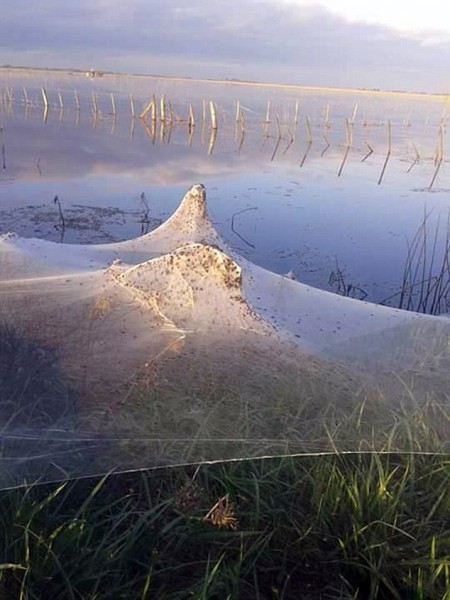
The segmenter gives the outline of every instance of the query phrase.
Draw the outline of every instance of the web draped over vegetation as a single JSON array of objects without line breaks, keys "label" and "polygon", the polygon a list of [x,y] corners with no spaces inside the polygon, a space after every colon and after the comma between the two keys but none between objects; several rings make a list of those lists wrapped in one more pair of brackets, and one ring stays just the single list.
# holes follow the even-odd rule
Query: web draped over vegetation
[{"label": "web draped over vegetation", "polygon": [[321,291],[264,270],[236,254],[221,239],[208,218],[205,188],[199,184],[190,189],[172,218],[151,233],[124,242],[100,245],[64,245],[7,234],[1,238],[0,322],[1,486],[153,467],[255,457],[350,451],[444,452],[449,446],[450,320],[375,305]]}]

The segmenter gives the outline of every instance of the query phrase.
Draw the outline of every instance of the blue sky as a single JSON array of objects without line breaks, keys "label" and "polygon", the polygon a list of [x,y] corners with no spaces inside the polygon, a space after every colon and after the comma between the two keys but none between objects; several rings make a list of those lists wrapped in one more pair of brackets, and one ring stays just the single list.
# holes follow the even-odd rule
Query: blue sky
[{"label": "blue sky", "polygon": [[69,2],[65,0],[3,0],[0,27],[0,63],[20,66],[92,68],[133,73],[184,75],[192,77],[231,78],[328,86],[391,89],[450,93],[450,25],[446,16],[445,2],[433,0],[418,3],[379,0],[375,3],[364,0],[234,0],[78,0]]}]

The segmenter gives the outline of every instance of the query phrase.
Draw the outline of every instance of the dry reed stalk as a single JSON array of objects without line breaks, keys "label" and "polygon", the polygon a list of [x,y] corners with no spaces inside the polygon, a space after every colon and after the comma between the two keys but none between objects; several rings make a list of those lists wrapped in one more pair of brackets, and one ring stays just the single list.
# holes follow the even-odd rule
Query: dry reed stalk
[{"label": "dry reed stalk", "polygon": [[139,114],[139,118],[141,119],[145,119],[145,118],[150,111],[154,111],[153,105],[154,106],[153,98],[151,98],[144,107]]},{"label": "dry reed stalk", "polygon": [[328,138],[326,131],[326,129],[324,129],[323,135],[326,145],[321,154],[321,157],[323,157],[326,153],[330,147],[331,145]]},{"label": "dry reed stalk", "polygon": [[235,217],[246,212],[257,210],[258,210],[258,207],[254,206],[256,207],[250,207],[242,209],[234,213],[233,214],[231,220],[231,231],[237,235],[244,243],[253,248],[256,246],[246,240],[235,228]]},{"label": "dry reed stalk", "polygon": [[362,159],[361,162],[365,162],[365,161],[374,151],[373,149],[367,141],[364,142],[368,148],[369,151],[368,152]]},{"label": "dry reed stalk", "polygon": [[340,177],[343,171],[344,166],[347,160],[352,144],[352,122],[347,117],[346,122],[346,149],[340,168],[338,172],[338,177]]},{"label": "dry reed stalk", "polygon": [[311,124],[309,116],[306,116],[305,119],[306,127],[308,138],[307,137],[308,144],[312,144],[313,140],[312,135]]},{"label": "dry reed stalk", "polygon": [[4,135],[4,128],[0,126],[0,138],[1,144],[2,162],[2,166],[3,170],[6,170],[6,153]]},{"label": "dry reed stalk", "polygon": [[240,155],[243,146],[247,131],[246,130],[244,127],[242,127],[241,132],[240,142],[238,148],[238,152]]},{"label": "dry reed stalk", "polygon": [[205,133],[206,125],[205,121],[202,121],[201,133],[200,138],[201,145],[204,145],[205,143]]},{"label": "dry reed stalk", "polygon": [[44,87],[42,87],[41,90],[42,97],[43,99],[44,107],[48,108],[49,105],[47,93]]},{"label": "dry reed stalk", "polygon": [[61,224],[61,238],[60,240],[62,243],[64,235],[66,227],[66,225],[60,201],[58,196],[57,194],[54,198],[54,204],[57,204],[58,207]]},{"label": "dry reed stalk", "polygon": [[164,121],[160,121],[160,127],[159,131],[160,135],[160,141],[163,145],[165,143],[166,139],[166,132],[167,134],[166,126],[166,122]]},{"label": "dry reed stalk", "polygon": [[2,92],[2,104],[4,104],[5,110],[9,110],[11,108],[11,104],[10,102],[8,93],[6,87]]},{"label": "dry reed stalk", "polygon": [[296,128],[298,124],[299,108],[299,102],[297,99],[295,103],[294,118],[294,129]]},{"label": "dry reed stalk", "polygon": [[209,102],[211,121],[211,126],[213,130],[216,130],[217,129],[217,125],[216,110],[214,102],[212,100]]},{"label": "dry reed stalk", "polygon": [[64,107],[62,95],[60,91],[58,89],[58,96],[60,109],[63,109]]},{"label": "dry reed stalk", "polygon": [[238,121],[235,121],[234,134],[234,138],[236,143],[237,142],[239,138],[239,129],[242,133],[242,127],[240,127],[240,125]]},{"label": "dry reed stalk", "polygon": [[152,144],[153,145],[155,145],[156,137],[156,123],[153,119],[151,122],[151,126],[149,127],[146,121],[142,119],[142,123],[146,132],[149,137]]},{"label": "dry reed stalk", "polygon": [[194,114],[193,107],[191,104],[189,107],[189,129],[193,129],[195,126],[195,119]]},{"label": "dry reed stalk", "polygon": [[[153,96],[144,107],[139,116],[140,119],[144,119],[148,113],[152,108],[154,105],[154,101]],[[132,114],[134,114],[134,105],[135,104],[131,103],[132,109]]]},{"label": "dry reed stalk", "polygon": [[144,191],[140,195],[141,209],[142,207],[143,214],[141,218],[144,222],[148,223],[149,221],[150,207]]},{"label": "dry reed stalk", "polygon": [[265,123],[270,123],[270,101],[268,101],[267,105],[266,116]]},{"label": "dry reed stalk", "polygon": [[285,149],[283,153],[283,156],[287,154],[288,150],[290,149],[293,144],[295,140],[295,129],[293,132],[290,130],[288,125],[286,123],[286,129],[290,137],[289,140],[288,144]]},{"label": "dry reed stalk", "polygon": [[352,124],[355,122],[356,117],[358,109],[358,103],[356,103],[354,108],[351,120]]},{"label": "dry reed stalk", "polygon": [[173,123],[171,122],[169,122],[167,128],[168,135],[167,136],[167,144],[170,144],[171,140],[172,133],[173,129]]},{"label": "dry reed stalk", "polygon": [[203,123],[206,123],[206,102],[203,98],[202,103],[202,119]]},{"label": "dry reed stalk", "polygon": [[165,121],[166,115],[166,111],[165,98],[163,94],[160,99],[160,121],[163,122]]},{"label": "dry reed stalk", "polygon": [[115,115],[116,115],[116,108],[114,96],[112,92],[111,91],[110,95],[112,110],[112,114]]},{"label": "dry reed stalk", "polygon": [[117,119],[117,115],[114,113],[113,112],[112,118],[110,134],[113,135],[114,135],[116,128]]},{"label": "dry reed stalk", "polygon": [[194,126],[189,125],[188,130],[188,146],[191,147],[193,142]]},{"label": "dry reed stalk", "polygon": [[346,138],[347,146],[351,147],[352,146],[353,134],[353,127],[352,129],[353,122],[351,121],[347,118],[346,121]]},{"label": "dry reed stalk", "polygon": [[399,296],[398,308],[429,314],[436,315],[448,312],[450,296],[450,211],[448,215],[446,235],[441,258],[437,259],[438,241],[440,230],[440,217],[437,221],[431,246],[431,252],[429,252],[429,246],[428,221],[430,214],[425,211],[423,221],[408,246],[408,251],[404,269],[402,282],[400,291],[383,300],[381,304],[385,304]]},{"label": "dry reed stalk", "polygon": [[242,108],[240,110],[240,119],[241,129],[244,131],[246,131],[246,123],[244,115]]},{"label": "dry reed stalk", "polygon": [[96,95],[93,91],[92,96],[93,106],[94,110],[94,114],[98,116],[99,112],[98,100]]},{"label": "dry reed stalk", "polygon": [[382,181],[391,153],[392,145],[392,133],[391,122],[389,119],[387,124],[388,130],[388,150],[384,164],[378,181],[378,185],[380,185]]},{"label": "dry reed stalk", "polygon": [[368,296],[367,292],[358,285],[346,282],[344,270],[340,268],[337,258],[336,260],[336,270],[332,270],[329,276],[328,285],[336,289],[336,293],[342,296],[363,300]]},{"label": "dry reed stalk", "polygon": [[300,165],[301,169],[304,165],[307,157],[312,146],[312,141],[309,141],[305,149],[305,152],[301,161]]},{"label": "dry reed stalk", "polygon": [[217,135],[217,128],[212,127],[210,137],[207,155],[208,155],[209,158],[213,153]]},{"label": "dry reed stalk", "polygon": [[275,118],[277,126],[277,139],[275,147],[272,155],[270,161],[273,161],[277,153],[278,149],[279,148],[282,136],[281,133],[281,129],[279,120],[279,116],[277,113]]},{"label": "dry reed stalk", "polygon": [[324,128],[329,128],[329,121],[330,105],[328,104],[327,103],[325,111],[324,124]]},{"label": "dry reed stalk", "polygon": [[150,107],[151,115],[151,120],[154,124],[156,122],[157,118],[156,108],[157,106],[156,101],[156,97],[157,96],[153,95]]},{"label": "dry reed stalk", "polygon": [[135,109],[133,97],[131,93],[130,94],[129,96],[130,104],[131,116],[133,120],[135,117]]},{"label": "dry reed stalk", "polygon": [[437,153],[438,161],[437,160],[436,168],[429,186],[428,189],[430,192],[435,182],[440,169],[444,159],[444,126],[442,121],[439,128],[439,134],[438,149]]},{"label": "dry reed stalk", "polygon": [[28,96],[27,91],[25,87],[23,87],[23,91],[25,103],[25,105],[29,105],[30,103],[29,97]]},{"label": "dry reed stalk", "polygon": [[434,152],[434,154],[433,163],[435,167],[438,165],[440,152],[439,151],[439,138],[438,138]]},{"label": "dry reed stalk", "polygon": [[241,112],[240,108],[240,104],[239,99],[236,104],[236,114],[235,119],[236,123],[239,123]]},{"label": "dry reed stalk", "polygon": [[419,163],[420,159],[420,154],[415,144],[413,143],[412,145],[415,152],[415,157],[413,162],[410,166],[407,171],[407,173],[409,173],[415,165]]},{"label": "dry reed stalk", "polygon": [[77,90],[74,90],[75,102],[76,107],[77,111],[80,111],[80,103],[78,94]]},{"label": "dry reed stalk", "polygon": [[282,137],[280,123],[279,119],[279,115],[277,114],[276,114],[276,120],[277,130],[278,138],[280,138]]},{"label": "dry reed stalk", "polygon": [[174,113],[172,107],[170,99],[168,102],[168,111],[169,115],[168,120],[171,124],[174,120]]}]

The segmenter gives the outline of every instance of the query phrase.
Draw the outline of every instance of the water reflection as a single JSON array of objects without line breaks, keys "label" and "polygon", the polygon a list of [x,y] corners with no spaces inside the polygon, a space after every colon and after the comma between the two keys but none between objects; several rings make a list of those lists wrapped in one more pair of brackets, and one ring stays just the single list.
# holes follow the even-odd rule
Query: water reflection
[{"label": "water reflection", "polygon": [[[445,167],[448,154],[445,105],[442,98],[249,86],[143,78],[107,77],[96,79],[50,73],[14,75],[11,71],[0,80],[1,173],[0,178],[0,231],[15,230],[21,235],[61,239],[61,211],[65,220],[63,241],[89,243],[134,237],[151,229],[173,211],[181,194],[193,183],[203,181],[210,191],[212,217],[223,237],[251,260],[280,273],[290,272],[307,283],[328,289],[332,272],[373,300],[380,300],[398,292],[408,250],[406,238],[413,239],[427,211],[430,231],[446,216],[450,185]],[[435,251],[446,249],[443,227]],[[58,196],[60,209],[52,200]]]}]

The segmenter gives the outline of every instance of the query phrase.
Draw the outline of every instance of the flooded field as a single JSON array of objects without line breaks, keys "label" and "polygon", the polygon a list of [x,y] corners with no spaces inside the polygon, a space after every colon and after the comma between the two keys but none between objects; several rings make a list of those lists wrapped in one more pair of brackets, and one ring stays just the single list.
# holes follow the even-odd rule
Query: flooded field
[{"label": "flooded field", "polygon": [[3,487],[27,477],[46,479],[104,473],[112,469],[144,468],[196,462],[321,451],[407,448],[411,435],[397,426],[409,414],[413,423],[429,423],[426,444],[446,443],[450,365],[449,318],[432,316],[448,312],[449,261],[446,105],[443,98],[129,77],[5,74],[1,89],[0,278],[0,423],[2,427]]},{"label": "flooded field", "polygon": [[430,256],[438,224],[433,264],[416,254],[420,271],[428,278],[431,269],[440,270],[446,249],[450,188],[448,140],[446,134],[448,101],[446,97],[208,82],[105,75],[100,77],[46,72],[3,71],[0,80],[1,167],[0,172],[0,233],[11,231],[27,237],[86,244],[124,240],[148,232],[172,214],[186,190],[197,181],[206,185],[210,213],[215,226],[231,247],[255,263],[279,274],[289,273],[303,283],[373,301],[396,305],[413,239],[426,218]]}]

